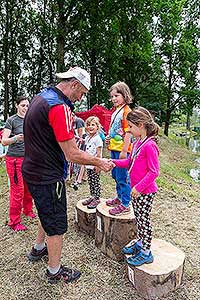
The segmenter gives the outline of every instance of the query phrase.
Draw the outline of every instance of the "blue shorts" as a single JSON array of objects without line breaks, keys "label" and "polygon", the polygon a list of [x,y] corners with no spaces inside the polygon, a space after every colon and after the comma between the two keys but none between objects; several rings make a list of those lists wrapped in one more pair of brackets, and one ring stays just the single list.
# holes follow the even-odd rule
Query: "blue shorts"
[{"label": "blue shorts", "polygon": [[28,187],[31,194],[34,200],[38,213],[39,218],[41,223],[44,230],[48,236],[60,235],[64,234],[67,230],[67,207],[66,194],[65,181],[60,181],[51,184],[43,185],[37,185],[28,183]]}]

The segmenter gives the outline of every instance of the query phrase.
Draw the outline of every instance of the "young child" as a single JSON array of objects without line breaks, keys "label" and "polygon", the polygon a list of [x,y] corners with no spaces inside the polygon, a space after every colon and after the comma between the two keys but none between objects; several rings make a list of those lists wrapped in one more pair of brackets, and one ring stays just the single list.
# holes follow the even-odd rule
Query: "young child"
[{"label": "young child", "polygon": [[[131,110],[128,105],[132,102],[132,98],[130,90],[128,86],[123,82],[117,82],[110,88],[110,92],[111,100],[115,109],[111,117],[110,127],[108,136],[106,138],[105,142],[108,146],[108,148],[111,152],[111,159],[123,159],[127,158],[127,153],[130,153],[131,148],[130,141],[131,134],[128,131],[128,123],[126,119],[127,115]],[[131,200],[130,193],[131,191],[129,178],[127,170],[116,167],[112,171],[112,176],[116,183],[116,187],[117,197],[113,199],[108,199],[105,203],[109,206],[114,206],[108,211],[112,215],[119,215],[129,213],[130,209],[130,204]]]},{"label": "young child", "polygon": [[137,229],[138,241],[131,246],[123,248],[123,253],[133,255],[127,259],[128,264],[135,266],[153,262],[153,256],[150,250],[152,237],[152,229],[150,219],[150,214],[152,207],[152,203],[157,190],[158,189],[155,180],[159,174],[159,160],[158,162],[159,150],[155,140],[159,130],[159,126],[154,121],[149,111],[142,107],[138,107],[132,111],[127,116],[129,130],[136,139],[133,145],[131,153],[128,159],[117,160],[113,160],[116,166],[122,168],[127,168],[130,175],[131,187],[132,189],[131,194],[134,211],[136,219]]},{"label": "young child", "polygon": [[[86,120],[85,125],[85,129],[87,133],[87,135],[85,141],[86,147],[86,151],[90,154],[98,157],[102,157],[102,154],[103,142],[99,134],[99,131],[101,127],[98,117],[92,116]],[[100,181],[100,170],[96,167],[89,165],[90,166],[86,166],[88,182],[91,196],[82,203],[83,205],[87,205],[87,208],[91,209],[96,208],[96,207],[100,202],[100,194],[101,190]]]}]

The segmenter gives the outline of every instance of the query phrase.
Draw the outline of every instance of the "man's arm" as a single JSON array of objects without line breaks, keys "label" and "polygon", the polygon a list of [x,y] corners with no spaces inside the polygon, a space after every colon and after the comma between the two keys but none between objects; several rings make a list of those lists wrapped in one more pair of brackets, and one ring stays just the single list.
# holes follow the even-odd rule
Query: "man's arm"
[{"label": "man's arm", "polygon": [[106,171],[107,171],[111,170],[114,164],[110,161],[106,159],[101,159],[101,158],[90,155],[87,153],[79,149],[77,146],[74,138],[72,138],[72,139],[61,142],[59,142],[59,144],[61,148],[64,153],[66,160],[79,164],[86,165],[93,165],[99,167],[101,170]]}]

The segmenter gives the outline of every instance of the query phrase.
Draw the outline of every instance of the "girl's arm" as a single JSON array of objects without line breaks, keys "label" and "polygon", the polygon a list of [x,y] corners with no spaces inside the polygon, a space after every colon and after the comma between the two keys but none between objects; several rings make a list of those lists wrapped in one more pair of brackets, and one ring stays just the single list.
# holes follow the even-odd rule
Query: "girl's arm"
[{"label": "girl's arm", "polygon": [[134,188],[135,188],[137,192],[142,193],[143,190],[145,189],[158,177],[159,173],[159,159],[158,161],[159,151],[157,145],[154,145],[152,144],[146,147],[146,156],[147,160],[148,172],[138,184],[136,184]]},{"label": "girl's arm", "polygon": [[122,168],[128,168],[130,161],[130,159],[128,158],[124,159],[112,159],[112,160],[117,167]]},{"label": "girl's arm", "polygon": [[124,138],[124,144],[121,152],[119,158],[122,159],[126,159],[127,155],[128,148],[130,143],[131,135],[131,133],[127,132],[126,131]]}]

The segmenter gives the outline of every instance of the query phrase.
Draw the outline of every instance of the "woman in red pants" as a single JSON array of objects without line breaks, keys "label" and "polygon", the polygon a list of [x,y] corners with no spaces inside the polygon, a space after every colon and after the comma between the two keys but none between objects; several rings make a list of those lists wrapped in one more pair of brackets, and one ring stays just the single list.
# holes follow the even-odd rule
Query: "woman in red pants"
[{"label": "woman in red pants", "polygon": [[36,216],[32,209],[33,205],[32,202],[32,198],[28,190],[27,184],[24,181],[22,175],[22,164],[24,156],[23,128],[23,121],[27,110],[29,105],[29,102],[27,98],[21,95],[16,101],[17,113],[7,119],[3,133],[2,140],[2,146],[9,146],[6,156],[6,167],[7,173],[9,177],[10,183],[10,196],[9,219],[8,226],[15,231],[22,231],[28,228],[22,224],[20,216],[22,212],[26,216],[31,218],[35,218]]}]

